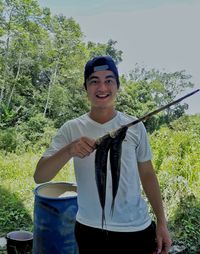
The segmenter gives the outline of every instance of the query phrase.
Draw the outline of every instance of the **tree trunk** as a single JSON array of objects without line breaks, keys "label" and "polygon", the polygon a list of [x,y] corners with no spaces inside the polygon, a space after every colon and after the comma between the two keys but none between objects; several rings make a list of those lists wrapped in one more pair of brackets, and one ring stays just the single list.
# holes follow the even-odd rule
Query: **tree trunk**
[{"label": "tree trunk", "polygon": [[17,72],[16,77],[15,77],[13,86],[8,100],[7,106],[9,107],[11,101],[14,91],[20,72],[21,66],[22,53],[20,53],[19,59]]},{"label": "tree trunk", "polygon": [[57,76],[58,63],[57,61],[54,72],[51,76],[50,82],[49,83],[47,97],[46,104],[44,109],[43,116],[46,117],[46,113],[48,108],[50,98],[51,88],[54,84]]}]

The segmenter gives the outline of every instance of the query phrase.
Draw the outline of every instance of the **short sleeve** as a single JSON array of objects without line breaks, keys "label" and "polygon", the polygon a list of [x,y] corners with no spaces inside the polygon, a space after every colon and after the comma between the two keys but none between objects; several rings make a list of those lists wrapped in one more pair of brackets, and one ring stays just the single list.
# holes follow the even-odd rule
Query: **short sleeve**
[{"label": "short sleeve", "polygon": [[55,136],[54,136],[50,145],[45,152],[44,151],[43,157],[48,157],[54,154],[66,145],[70,143],[70,129],[68,123],[65,123],[57,132]]},{"label": "short sleeve", "polygon": [[136,148],[136,152],[137,160],[138,162],[142,162],[147,161],[152,159],[152,155],[150,146],[147,134],[145,127],[143,123],[140,123],[139,126],[139,140],[138,144]]}]

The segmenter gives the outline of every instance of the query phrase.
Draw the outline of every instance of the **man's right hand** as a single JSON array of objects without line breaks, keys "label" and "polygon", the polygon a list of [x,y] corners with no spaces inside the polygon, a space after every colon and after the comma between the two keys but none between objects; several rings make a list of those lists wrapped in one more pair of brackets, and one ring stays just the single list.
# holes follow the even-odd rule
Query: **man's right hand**
[{"label": "man's right hand", "polygon": [[83,158],[90,155],[95,149],[95,140],[87,137],[82,137],[75,140],[70,144],[68,148],[69,148],[69,152],[71,157],[76,157]]}]

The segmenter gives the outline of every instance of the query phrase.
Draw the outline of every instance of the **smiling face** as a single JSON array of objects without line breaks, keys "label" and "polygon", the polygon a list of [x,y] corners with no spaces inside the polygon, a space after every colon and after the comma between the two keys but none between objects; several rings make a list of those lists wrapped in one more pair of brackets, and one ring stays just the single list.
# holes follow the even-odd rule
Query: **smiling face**
[{"label": "smiling face", "polygon": [[92,73],[89,77],[86,82],[86,84],[88,99],[90,100],[92,109],[96,108],[97,109],[106,109],[110,108],[110,109],[114,107],[114,103],[118,89],[118,88],[115,76],[112,71],[108,70],[102,70],[104,71],[99,71]]}]

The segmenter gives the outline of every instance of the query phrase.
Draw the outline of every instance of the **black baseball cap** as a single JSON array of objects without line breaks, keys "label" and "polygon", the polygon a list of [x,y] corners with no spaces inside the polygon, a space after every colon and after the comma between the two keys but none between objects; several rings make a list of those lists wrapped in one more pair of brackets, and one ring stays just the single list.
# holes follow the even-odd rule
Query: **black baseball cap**
[{"label": "black baseball cap", "polygon": [[118,70],[115,63],[111,57],[109,56],[97,56],[99,57],[95,57],[87,62],[85,66],[84,77],[84,85],[86,89],[86,81],[91,74],[97,71],[108,70],[112,71],[114,74],[117,82],[118,88],[120,84],[119,79],[119,77]]}]

